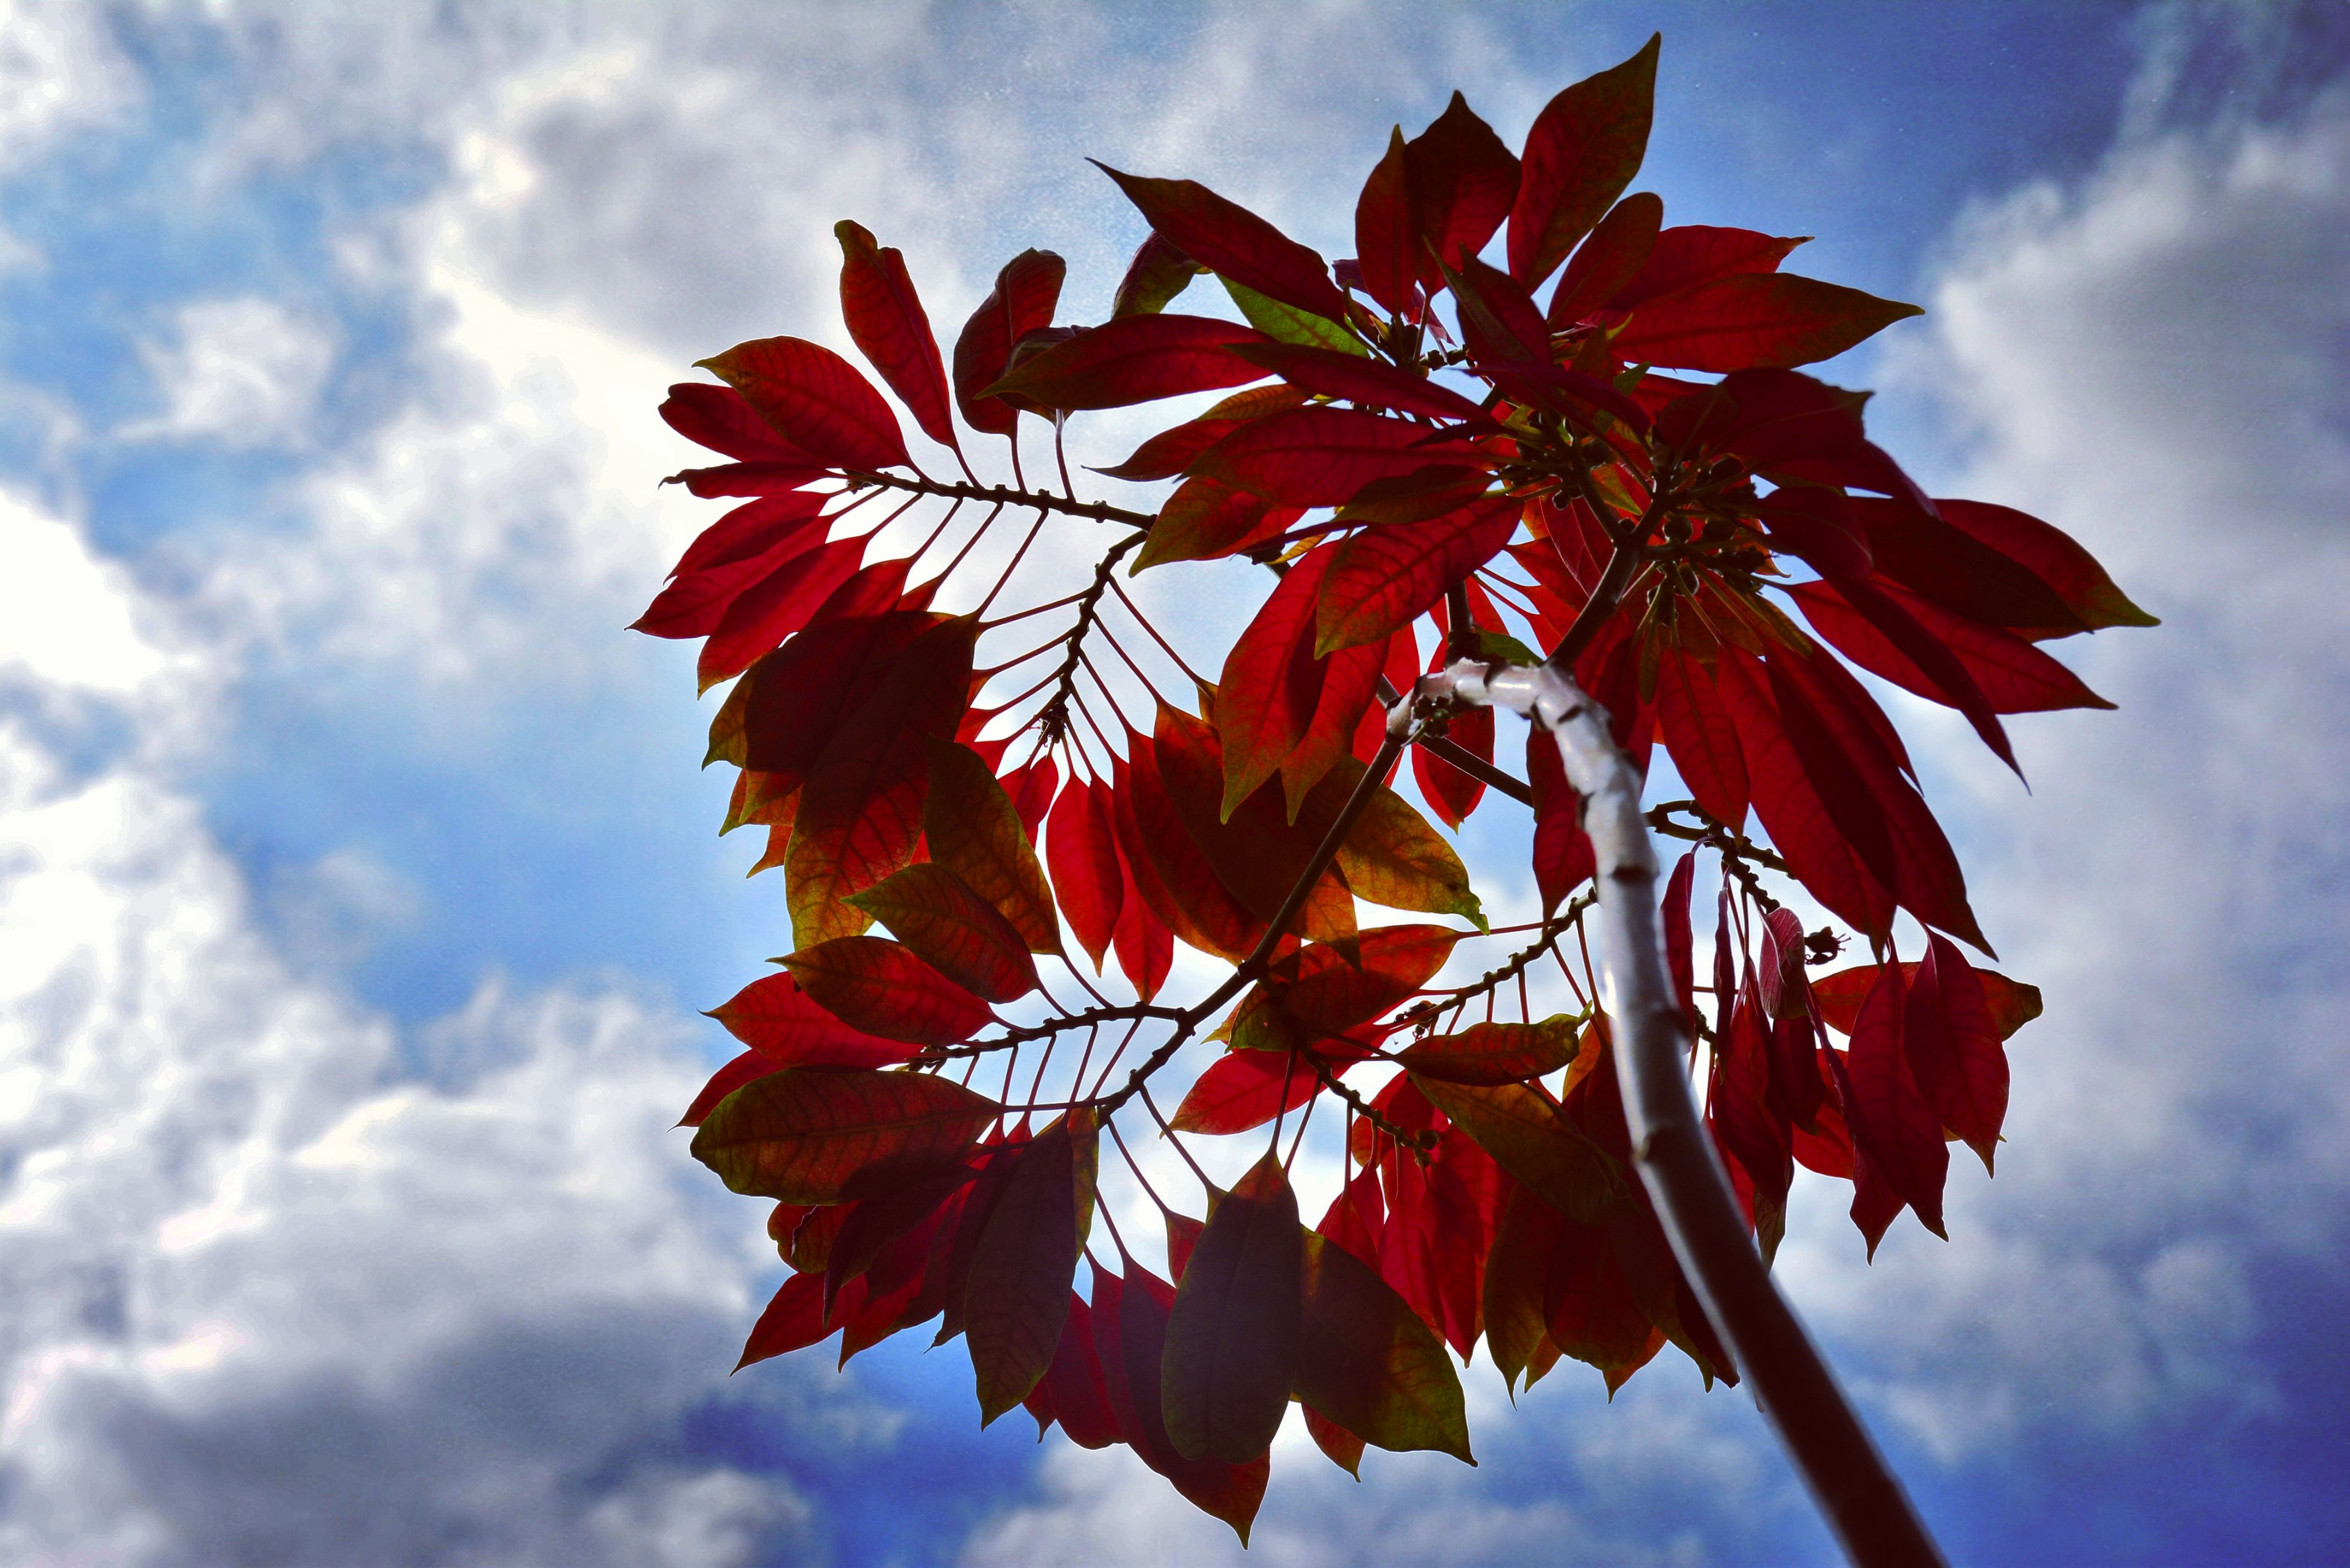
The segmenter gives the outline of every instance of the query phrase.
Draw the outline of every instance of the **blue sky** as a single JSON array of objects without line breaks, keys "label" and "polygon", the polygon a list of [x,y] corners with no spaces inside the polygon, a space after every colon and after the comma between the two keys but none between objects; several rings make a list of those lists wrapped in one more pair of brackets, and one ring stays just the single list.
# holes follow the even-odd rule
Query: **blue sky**
[{"label": "blue sky", "polygon": [[[1958,1560],[1974,1563],[2311,1563],[2350,1559],[2344,1199],[2350,1192],[2344,953],[2350,912],[2342,494],[2350,492],[2350,30],[2333,6],[1326,5],[1284,7],[213,7],[0,6],[0,1560],[30,1563],[1042,1563],[1224,1561],[1232,1542],[1128,1459],[975,1424],[966,1365],[891,1345],[837,1375],[810,1356],[723,1376],[777,1270],[756,1205],[719,1192],[666,1126],[724,1046],[699,1017],[787,943],[775,878],[742,879],[756,846],[712,836],[725,783],[704,774],[689,651],[620,633],[711,506],[653,485],[688,454],[651,415],[662,385],[734,340],[785,331],[838,342],[830,223],[851,214],[899,246],[948,330],[1020,247],[1066,253],[1073,312],[1105,302],[1139,223],[1082,159],[1202,179],[1341,254],[1355,189],[1393,120],[1417,130],[1457,86],[1512,140],[1556,88],[1666,35],[1648,169],[1672,219],[1817,235],[1800,269],[1929,306],[1829,371],[1879,390],[1871,426],[1935,490],[2022,505],[2075,532],[2166,627],[2098,638],[2074,660],[2123,711],[2018,722],[2028,795],[1947,716],[1897,706],[2009,969],[2044,985],[2050,1012],[2016,1040],[2016,1102],[1998,1181],[1953,1181],[1950,1243],[1898,1230],[1871,1267],[1825,1188],[1801,1188],[1782,1272]],[[1252,1559],[1275,1563],[1794,1563],[1830,1552],[1750,1404],[1660,1363],[1615,1400],[1564,1371],[1510,1410],[1482,1363],[1468,1375],[1482,1467],[1375,1456],[1359,1488],[1287,1435]],[[1464,846],[1511,897],[1513,826],[1491,812]],[[1182,617],[1204,644],[1233,618],[1212,596]],[[1143,424],[1105,421],[1094,441],[1111,458]]]}]

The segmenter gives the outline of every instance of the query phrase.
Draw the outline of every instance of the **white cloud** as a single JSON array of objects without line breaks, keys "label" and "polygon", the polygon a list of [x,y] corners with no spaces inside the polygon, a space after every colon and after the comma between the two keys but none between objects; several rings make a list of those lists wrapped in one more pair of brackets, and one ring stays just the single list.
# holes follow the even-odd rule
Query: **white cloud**
[{"label": "white cloud", "polygon": [[234,448],[264,447],[300,441],[332,365],[335,348],[326,332],[267,299],[238,298],[186,304],[177,311],[172,342],[142,344],[142,353],[167,406],[160,416],[132,423],[117,433],[122,439],[207,440]]},{"label": "white cloud", "polygon": [[26,676],[52,687],[120,696],[131,694],[164,673],[172,661],[140,625],[142,610],[122,568],[93,554],[69,522],[49,514],[28,497],[0,489],[0,556],[9,566],[0,576],[0,676]]}]

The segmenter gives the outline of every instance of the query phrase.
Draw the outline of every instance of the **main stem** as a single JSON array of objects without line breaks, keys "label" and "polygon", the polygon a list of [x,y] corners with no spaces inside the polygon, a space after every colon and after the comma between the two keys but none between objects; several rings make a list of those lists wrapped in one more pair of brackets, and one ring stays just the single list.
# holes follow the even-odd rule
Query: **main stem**
[{"label": "main stem", "polygon": [[1641,810],[1639,776],[1611,737],[1605,714],[1559,666],[1493,667],[1465,660],[1419,683],[1420,693],[1504,706],[1526,715],[1555,738],[1568,779],[1584,801],[1584,826],[1593,846],[1605,950],[1606,996],[1634,1160],[1675,1254],[1849,1558],[1865,1568],[1941,1568],[1943,1557],[1794,1313],[1777,1292],[1748,1233],[1690,1091],[1683,1013],[1669,978],[1658,911],[1658,863]]}]

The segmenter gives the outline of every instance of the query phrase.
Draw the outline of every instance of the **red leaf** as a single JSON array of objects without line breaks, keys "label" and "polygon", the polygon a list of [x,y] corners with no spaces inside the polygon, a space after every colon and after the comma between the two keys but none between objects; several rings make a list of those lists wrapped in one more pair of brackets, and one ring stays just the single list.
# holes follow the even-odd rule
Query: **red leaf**
[{"label": "red leaf", "polygon": [[1732,1005],[1729,1029],[1715,1052],[1708,1113],[1720,1141],[1742,1169],[1750,1187],[1752,1213],[1768,1259],[1783,1231],[1786,1198],[1794,1176],[1789,1129],[1770,1107],[1771,1052],[1766,1023],[1750,973]]},{"label": "red leaf", "polygon": [[917,956],[953,981],[985,1001],[1001,1003],[1014,1001],[1037,988],[1038,979],[1024,940],[1001,912],[945,866],[933,861],[910,865],[847,901],[877,918]]},{"label": "red leaf", "polygon": [[913,413],[923,431],[940,444],[959,447],[948,405],[948,389],[942,359],[925,312],[909,275],[901,252],[894,248],[879,248],[872,234],[858,223],[844,219],[834,227],[845,254],[840,286],[843,314],[854,343]]},{"label": "red leaf", "polygon": [[1648,261],[1659,241],[1663,207],[1659,198],[1644,191],[1625,198],[1612,208],[1575,251],[1554,292],[1546,315],[1547,325],[1555,330],[1573,325],[1617,297]]},{"label": "red leaf", "polygon": [[1620,290],[1596,303],[1627,309],[1683,288],[1727,276],[1775,272],[1781,261],[1809,236],[1776,237],[1735,228],[1687,225],[1659,231],[1647,261]]},{"label": "red leaf", "polygon": [[818,1343],[830,1333],[825,1320],[821,1273],[798,1273],[786,1280],[773,1298],[752,1330],[734,1370]]},{"label": "red leaf", "polygon": [[1917,970],[1905,1011],[1904,1039],[1914,1076],[1942,1126],[1969,1144],[1991,1171],[2008,1099],[2009,1067],[1982,981],[1953,943],[1932,934],[1926,957]]},{"label": "red leaf", "polygon": [[678,639],[707,636],[717,629],[736,600],[752,588],[822,544],[829,521],[808,517],[765,544],[759,552],[716,562],[691,570],[667,585],[630,628],[658,637]]},{"label": "red leaf", "polygon": [[967,1164],[950,1165],[847,1206],[846,1217],[830,1246],[823,1272],[828,1313],[835,1314],[839,1290],[850,1281],[868,1276],[887,1254],[895,1266],[871,1280],[868,1287],[885,1294],[903,1282],[904,1250],[892,1246],[915,1229],[939,1224],[947,1208],[959,1205],[977,1171]]},{"label": "red leaf", "polygon": [[1066,1319],[1050,1366],[1040,1387],[1046,1389],[1055,1416],[1069,1439],[1083,1449],[1098,1449],[1120,1441],[1116,1416],[1110,1407],[1104,1372],[1096,1352],[1090,1305],[1072,1291],[1069,1295]]},{"label": "red leaf", "polygon": [[1329,661],[1315,657],[1312,634],[1323,578],[1335,552],[1331,546],[1312,549],[1284,576],[1231,648],[1220,674],[1213,710],[1223,754],[1222,816],[1228,820],[1235,808],[1278,769],[1305,737],[1318,706]]},{"label": "red leaf", "polygon": [[[1992,711],[2004,714],[2078,708],[2110,709],[2115,706],[2088,689],[2073,672],[2013,633],[1963,618],[1908,592],[1877,584],[1877,590],[1915,621],[1967,671]],[[1926,699],[1955,707],[1938,683],[1929,679],[1912,659],[1825,583],[1804,583],[1786,589],[1815,632],[1854,663]]]},{"label": "red leaf", "polygon": [[1288,238],[1263,219],[1192,181],[1155,179],[1126,174],[1096,161],[1122,189],[1157,232],[1194,261],[1230,280],[1305,312],[1338,322],[1347,318],[1346,301],[1330,280],[1321,255]]},{"label": "red leaf", "polygon": [[1684,1026],[1692,1039],[1696,1033],[1693,940],[1690,911],[1697,849],[1683,852],[1669,877],[1660,907],[1664,946],[1669,970],[1684,1014]]},{"label": "red leaf", "polygon": [[1056,1119],[1021,1150],[990,1212],[973,1255],[966,1289],[965,1329],[976,1375],[983,1427],[1020,1402],[1046,1374],[1063,1337],[1075,1269],[1088,1233],[1095,1199],[1097,1134],[1089,1110]]},{"label": "red leaf", "polygon": [[1130,570],[1136,572],[1171,561],[1212,559],[1232,555],[1280,535],[1303,514],[1303,508],[1274,505],[1263,498],[1201,476],[1184,481],[1161,506]]},{"label": "red leaf", "polygon": [[1099,973],[1119,919],[1124,880],[1116,846],[1115,829],[1098,781],[1074,781],[1062,792],[1051,813],[1046,846],[1052,885],[1061,910]]},{"label": "red leaf", "polygon": [[2116,626],[2152,626],[2159,623],[2130,601],[2114,584],[2089,553],[2065,534],[2041,520],[2012,509],[1975,501],[1936,502],[1943,521],[1977,542],[2016,562],[2049,587],[2084,627],[2093,630]]},{"label": "red leaf", "polygon": [[1309,1065],[1284,1052],[1248,1050],[1232,1052],[1212,1062],[1194,1081],[1170,1122],[1176,1130],[1210,1136],[1226,1136],[1248,1131],[1305,1104],[1318,1092],[1321,1082]]},{"label": "red leaf", "polygon": [[1281,766],[1287,818],[1294,823],[1308,795],[1342,757],[1347,756],[1362,722],[1377,715],[1383,733],[1385,710],[1373,699],[1386,660],[1387,644],[1376,642],[1337,651],[1326,657],[1319,695],[1303,737]]},{"label": "red leaf", "polygon": [[1538,114],[1524,145],[1522,181],[1509,215],[1508,254],[1511,274],[1530,289],[1546,278],[1607,210],[1637,173],[1644,157],[1653,110],[1654,79],[1660,38],[1654,36],[1630,59],[1564,89]]},{"label": "red leaf", "polygon": [[1318,1449],[1337,1466],[1359,1480],[1359,1464],[1366,1447],[1365,1441],[1309,1407],[1303,1407],[1303,1417],[1305,1428]]},{"label": "red leaf", "polygon": [[1749,804],[1748,780],[1738,733],[1711,671],[1688,654],[1667,648],[1657,662],[1655,699],[1659,727],[1677,769],[1702,809],[1734,830],[1742,829]]},{"label": "red leaf", "polygon": [[[951,872],[987,906],[999,913],[1029,952],[1057,953],[1062,950],[1052,895],[1036,856],[1022,805],[972,749],[932,737],[929,742],[929,789],[923,807],[923,831],[931,859]],[[1040,820],[1055,782],[1055,766],[1047,758],[1021,771],[1010,783],[1033,787],[1037,797],[1029,805]]]},{"label": "red leaf", "polygon": [[1265,1455],[1281,1423],[1298,1372],[1303,1236],[1295,1199],[1276,1153],[1270,1150],[1215,1204],[1184,1271],[1168,1319],[1162,1376],[1162,1413],[1170,1444],[1182,1458],[1243,1465]]},{"label": "red leaf", "polygon": [[[1295,1391],[1313,1429],[1317,1418],[1351,1440],[1357,1459],[1365,1440],[1391,1451],[1436,1450],[1471,1463],[1461,1385],[1439,1339],[1376,1271],[1344,1247],[1316,1233],[1302,1236],[1301,1326],[1297,1340]],[[1316,1442],[1336,1459],[1348,1449],[1316,1432]]]},{"label": "red leaf", "polygon": [[1301,390],[1347,400],[1361,405],[1450,420],[1486,422],[1488,417],[1475,402],[1429,379],[1380,362],[1338,351],[1275,342],[1243,345],[1234,350],[1240,357],[1277,374]]},{"label": "red leaf", "polygon": [[1439,1082],[1482,1086],[1518,1084],[1564,1068],[1577,1054],[1576,1030],[1565,1020],[1532,1023],[1478,1023],[1457,1034],[1433,1036],[1413,1043],[1396,1055],[1409,1071]]},{"label": "red leaf", "polygon": [[1317,654],[1367,644],[1393,634],[1435,605],[1452,583],[1461,581],[1501,549],[1518,524],[1521,504],[1510,496],[1490,496],[1446,515],[1417,523],[1375,524],[1340,544],[1324,583],[1315,646]]},{"label": "red leaf", "polygon": [[993,1018],[984,1002],[897,942],[862,935],[836,939],[790,955],[785,961],[805,994],[851,1027],[870,1034],[921,1045],[952,1044],[967,1038]]},{"label": "red leaf", "polygon": [[1567,782],[1555,741],[1538,728],[1529,727],[1525,764],[1534,799],[1535,825],[1531,858],[1546,918],[1596,869],[1593,848],[1580,824],[1580,800]]},{"label": "red leaf", "polygon": [[832,1066],[874,1068],[903,1062],[914,1054],[906,1044],[850,1028],[802,992],[788,971],[757,980],[710,1013],[736,1039],[780,1066]]},{"label": "red leaf", "polygon": [[1840,579],[1866,577],[1873,564],[1867,540],[1852,518],[1848,498],[1840,491],[1806,485],[1784,487],[1760,501],[1756,510],[1773,551],[1794,555],[1825,576]]},{"label": "red leaf", "polygon": [[1355,216],[1357,263],[1367,292],[1393,317],[1412,317],[1416,312],[1418,283],[1423,260],[1419,222],[1407,161],[1406,143],[1399,126],[1392,130],[1389,146],[1359,193]]},{"label": "red leaf", "polygon": [[1263,379],[1266,370],[1233,351],[1237,347],[1270,341],[1252,327],[1214,318],[1173,315],[1139,315],[1116,318],[1024,359],[988,390],[990,395],[1009,396],[1053,409],[1076,410],[1112,408]]},{"label": "red leaf", "polygon": [[1003,376],[1014,347],[1030,333],[1048,327],[1055,308],[1066,265],[1053,253],[1033,249],[1023,252],[999,272],[993,289],[970,318],[958,337],[953,353],[953,376],[957,401],[967,424],[987,433],[1010,436],[1016,427],[1017,410],[1001,399],[984,396],[984,389]]},{"label": "red leaf", "polygon": [[1508,275],[1470,256],[1456,268],[1447,265],[1445,278],[1454,296],[1464,340],[1473,358],[1482,365],[1495,362],[1547,365],[1549,361],[1547,326],[1529,293]]},{"label": "red leaf", "polygon": [[1937,689],[1937,700],[1960,711],[1992,752],[2022,776],[2011,745],[1989,701],[1961,660],[1908,612],[1872,585],[1857,578],[1833,578],[1835,590],[1906,657]]},{"label": "red leaf", "polygon": [[673,384],[658,413],[680,435],[743,462],[823,468],[823,462],[786,439],[768,423],[742,394],[731,388],[700,383]]},{"label": "red leaf", "polygon": [[[1811,981],[1811,997],[1821,1017],[1830,1027],[1848,1035],[1853,1032],[1862,1002],[1877,977],[1874,964],[1846,969]],[[2001,1039],[2009,1038],[2025,1023],[2040,1016],[2044,1007],[2039,989],[1991,971],[1974,967],[1972,973],[1982,990],[1992,1023]],[[1914,961],[1904,963],[1905,976],[1914,978],[1918,966]]]},{"label": "red leaf", "polygon": [[[1239,903],[1209,862],[1170,797],[1161,775],[1157,743],[1129,730],[1123,775],[1113,785],[1121,850],[1147,902],[1175,935],[1203,951],[1236,963],[1253,948],[1263,923]],[[1212,772],[1203,763],[1191,771],[1205,774],[1188,794],[1203,826],[1214,824],[1221,788],[1221,761],[1215,758]]]},{"label": "red leaf", "polygon": [[[1447,826],[1457,830],[1482,798],[1486,785],[1481,781],[1420,747],[1412,750],[1412,773],[1423,796]],[[1455,714],[1447,723],[1445,737],[1488,763],[1492,762],[1495,731],[1492,710],[1481,707]]]},{"label": "red leaf", "polygon": [[1457,268],[1482,251],[1511,211],[1520,187],[1520,163],[1484,121],[1472,112],[1456,90],[1442,115],[1406,145],[1404,160],[1421,245],[1416,264],[1420,281],[1433,288],[1440,279],[1438,264]]},{"label": "red leaf", "polygon": [[794,493],[816,480],[831,476],[830,467],[803,463],[746,462],[682,470],[663,478],[660,484],[681,483],[691,494],[702,499],[739,496],[765,497]]},{"label": "red leaf", "polygon": [[709,1112],[735,1089],[746,1083],[780,1069],[781,1064],[756,1051],[745,1051],[719,1068],[695,1097],[677,1125],[681,1127],[699,1127]]},{"label": "red leaf", "polygon": [[[1121,847],[1118,857],[1123,892],[1113,938],[1121,969],[1144,1002],[1153,998],[1171,970],[1173,932],[1153,911],[1138,889],[1133,872]],[[1095,787],[1106,791],[1107,786],[1097,782]]]},{"label": "red leaf", "polygon": [[1627,1198],[1622,1168],[1540,1095],[1518,1083],[1481,1085],[1463,1085],[1432,1077],[1414,1077],[1414,1086],[1521,1184],[1567,1216],[1594,1223],[1622,1209]]},{"label": "red leaf", "polygon": [[819,345],[793,337],[783,337],[745,342],[696,366],[708,369],[738,390],[764,421],[792,443],[826,464],[871,471],[910,463],[896,418],[868,382],[840,356]]},{"label": "red leaf", "polygon": [[1121,465],[1093,470],[1108,477],[1132,481],[1163,480],[1180,472],[1199,454],[1232,430],[1252,420],[1296,408],[1305,402],[1308,393],[1301,387],[1284,385],[1250,389],[1220,400],[1198,419],[1176,426],[1146,440]]},{"label": "red leaf", "polygon": [[1923,313],[1920,307],[1805,277],[1775,274],[1736,274],[1644,302],[1610,345],[1612,351],[1628,359],[1672,368],[1724,372],[1756,367],[1786,368],[1828,358],[1846,351],[1897,320]]},{"label": "red leaf", "polygon": [[1092,1322],[1112,1407],[1129,1444],[1149,1467],[1167,1477],[1188,1501],[1233,1527],[1244,1547],[1269,1475],[1269,1459],[1262,1455],[1243,1465],[1228,1465],[1213,1459],[1187,1460],[1174,1450],[1162,1415],[1162,1373],[1174,1289],[1129,1259],[1125,1279],[1095,1266]]},{"label": "red leaf", "polygon": [[792,1202],[829,1204],[889,1187],[953,1162],[999,1115],[998,1105],[951,1082],[921,1073],[785,1068],[746,1085],[716,1107],[697,1131],[691,1148],[695,1158],[717,1172],[732,1190]]},{"label": "red leaf", "polygon": [[805,625],[822,604],[857,573],[870,535],[860,535],[820,544],[795,555],[734,598],[703,646],[698,660],[697,674],[701,691],[742,672],[751,662]]},{"label": "red leaf", "polygon": [[1941,1213],[1942,1191],[1948,1169],[1948,1152],[1939,1119],[1914,1080],[1904,1040],[1905,998],[1901,977],[1889,967],[1881,972],[1859,1012],[1846,1065],[1852,1092],[1843,1106],[1856,1146],[1895,1195],[1910,1207],[1931,1232],[1947,1239]]},{"label": "red leaf", "polygon": [[[1288,825],[1270,791],[1256,794],[1227,820],[1220,813],[1224,770],[1213,726],[1161,704],[1152,744],[1157,780],[1169,815],[1196,851],[1195,869],[1178,875],[1174,868],[1180,857],[1150,839],[1170,894],[1199,920],[1215,919],[1244,954],[1280,908],[1310,857],[1328,819],[1310,805],[1297,826]],[[1295,934],[1315,940],[1354,936],[1353,902],[1328,873],[1296,917]],[[1145,809],[1147,788],[1136,801],[1139,814]],[[1138,789],[1147,782],[1138,771]]]},{"label": "red leaf", "polygon": [[758,498],[733,510],[696,537],[670,573],[671,579],[757,556],[779,542],[808,527],[832,497],[821,493],[795,491]]},{"label": "red leaf", "polygon": [[1194,461],[1191,471],[1276,502],[1301,506],[1331,505],[1346,502],[1374,479],[1406,476],[1430,465],[1458,464],[1474,456],[1474,450],[1454,441],[1432,440],[1429,427],[1358,410],[1312,407],[1252,422],[1227,436]]}]

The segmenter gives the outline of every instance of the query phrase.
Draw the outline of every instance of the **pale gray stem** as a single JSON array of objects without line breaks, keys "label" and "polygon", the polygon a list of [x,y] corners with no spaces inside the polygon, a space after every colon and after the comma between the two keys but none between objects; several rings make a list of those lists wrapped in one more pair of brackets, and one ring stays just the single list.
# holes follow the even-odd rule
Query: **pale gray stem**
[{"label": "pale gray stem", "polygon": [[1606,713],[1559,668],[1492,665],[1465,659],[1421,680],[1389,721],[1390,734],[1406,709],[1453,702],[1504,707],[1525,716],[1555,737],[1567,779],[1583,800],[1583,826],[1593,846],[1603,946],[1602,1001],[1612,1021],[1615,1054],[1635,1163],[1679,1264],[1851,1560],[1865,1565],[1939,1565],[1944,1561],[1896,1479],[1771,1278],[1747,1229],[1690,1092],[1688,1033],[1664,956],[1658,893],[1659,864],[1641,810],[1641,778],[1611,736]]}]

